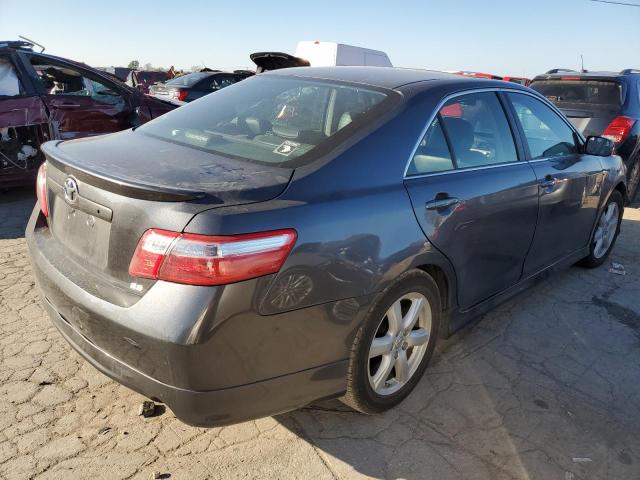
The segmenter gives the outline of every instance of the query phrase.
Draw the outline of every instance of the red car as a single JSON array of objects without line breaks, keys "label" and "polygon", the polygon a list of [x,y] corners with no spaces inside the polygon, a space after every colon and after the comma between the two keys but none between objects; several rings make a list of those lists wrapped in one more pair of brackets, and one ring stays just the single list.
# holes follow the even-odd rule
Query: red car
[{"label": "red car", "polygon": [[501,80],[504,78],[499,76],[487,73],[478,72],[466,71],[460,71],[456,72],[453,72],[454,74],[459,75],[466,76],[474,78],[483,78],[497,80]]},{"label": "red car", "polygon": [[0,189],[31,183],[35,180],[37,170],[43,159],[39,147],[42,142],[53,139],[68,139],[115,132],[136,126],[177,107],[173,104],[149,97],[119,81],[111,75],[77,62],[33,51],[33,44],[21,41],[0,41]]},{"label": "red car", "polygon": [[504,79],[502,80],[506,81],[519,84],[525,86],[529,86],[531,82],[532,81],[528,78],[522,77],[506,76],[502,78]]}]

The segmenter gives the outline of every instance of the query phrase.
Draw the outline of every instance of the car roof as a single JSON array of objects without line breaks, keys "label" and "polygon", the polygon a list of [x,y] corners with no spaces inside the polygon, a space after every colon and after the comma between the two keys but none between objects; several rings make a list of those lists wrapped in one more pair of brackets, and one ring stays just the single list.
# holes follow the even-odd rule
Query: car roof
[{"label": "car roof", "polygon": [[480,86],[491,87],[508,85],[509,88],[519,88],[517,84],[488,79],[468,77],[447,73],[427,70],[392,67],[346,66],[339,66],[335,67],[299,67],[268,71],[259,75],[269,75],[299,77],[359,83],[381,88],[395,89],[405,85],[420,82],[434,81],[436,80],[466,87]]}]

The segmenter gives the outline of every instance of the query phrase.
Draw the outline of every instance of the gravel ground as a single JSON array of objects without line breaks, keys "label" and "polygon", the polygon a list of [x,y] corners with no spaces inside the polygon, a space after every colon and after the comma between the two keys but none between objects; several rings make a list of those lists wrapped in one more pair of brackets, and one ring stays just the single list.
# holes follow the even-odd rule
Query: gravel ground
[{"label": "gravel ground", "polygon": [[640,479],[640,209],[627,208],[621,236],[611,259],[625,265],[628,276],[611,275],[606,267],[590,271],[575,267],[553,277],[501,307],[439,346],[431,365],[415,392],[399,407],[381,416],[362,416],[333,401],[315,405],[291,413],[223,428],[203,429],[189,427],[176,420],[169,409],[147,419],[136,415],[143,398],[97,372],[68,347],[42,311],[33,282],[22,231],[35,198],[27,191],[0,192],[0,478],[76,479],[152,478],[157,471],[162,478],[183,479],[218,478],[298,478],[513,479]]}]

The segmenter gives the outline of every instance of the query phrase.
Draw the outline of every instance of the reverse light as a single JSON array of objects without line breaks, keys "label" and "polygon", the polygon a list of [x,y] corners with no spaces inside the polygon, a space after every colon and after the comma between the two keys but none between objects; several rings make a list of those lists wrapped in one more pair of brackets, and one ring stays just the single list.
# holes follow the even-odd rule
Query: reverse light
[{"label": "reverse light", "polygon": [[49,211],[47,190],[46,179],[46,162],[41,164],[37,173],[36,190],[37,200],[41,210],[45,217],[49,217]]},{"label": "reverse light", "polygon": [[611,140],[616,144],[620,144],[626,140],[630,134],[636,120],[630,117],[624,116],[617,116],[606,128],[602,136]]},{"label": "reverse light", "polygon": [[219,285],[233,283],[270,274],[279,271],[290,252],[297,238],[295,230],[290,229],[248,234],[224,236],[210,236],[151,229],[145,232],[138,243],[129,267],[129,274],[133,277],[157,279],[170,282],[197,285]]}]

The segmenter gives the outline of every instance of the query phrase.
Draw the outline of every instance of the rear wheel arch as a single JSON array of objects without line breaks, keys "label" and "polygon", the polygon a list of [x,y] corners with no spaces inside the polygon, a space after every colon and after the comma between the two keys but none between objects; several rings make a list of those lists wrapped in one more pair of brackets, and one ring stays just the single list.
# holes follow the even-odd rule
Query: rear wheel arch
[{"label": "rear wheel arch", "polygon": [[451,290],[449,278],[444,270],[440,266],[433,264],[425,264],[415,267],[420,270],[421,270],[430,275],[435,282],[438,288],[440,299],[441,308],[443,312],[449,310],[451,304],[449,295]]}]

